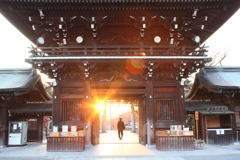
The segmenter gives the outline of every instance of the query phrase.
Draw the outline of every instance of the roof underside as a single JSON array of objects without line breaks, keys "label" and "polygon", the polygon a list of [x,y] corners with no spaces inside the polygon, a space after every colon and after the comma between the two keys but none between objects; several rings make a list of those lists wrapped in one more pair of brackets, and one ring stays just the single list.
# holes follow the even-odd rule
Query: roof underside
[{"label": "roof underside", "polygon": [[196,76],[195,81],[191,90],[187,96],[186,98],[191,100],[198,99],[206,99],[204,98],[209,97],[213,94],[233,94],[240,95],[240,67],[205,67],[201,69],[201,70]]},{"label": "roof underside", "polygon": [[64,44],[64,38],[67,45],[79,45],[76,42],[76,37],[81,36],[85,40],[80,45],[139,45],[153,45],[153,39],[156,35],[161,37],[161,41],[158,45],[167,46],[171,40],[172,36],[174,37],[174,44],[180,46],[196,46],[199,45],[191,41],[194,36],[200,36],[202,43],[208,38],[230,18],[239,8],[240,0],[190,0],[186,1],[180,0],[143,0],[139,1],[127,0],[111,1],[113,0],[83,0],[79,1],[75,0],[68,1],[64,0],[52,1],[54,0],[40,0],[36,1],[22,0],[4,0],[0,2],[0,12],[19,30],[29,39],[35,44],[37,38],[41,36],[45,38],[45,47],[60,45]]},{"label": "roof underside", "polygon": [[[40,37],[44,38],[45,42],[41,45],[39,40],[37,46],[31,50],[32,54],[26,61],[34,67],[50,77],[59,80],[73,79],[80,80],[93,80],[97,82],[106,81],[144,81],[151,78],[157,81],[168,80],[181,81],[182,78],[186,78],[211,60],[205,55],[206,49],[198,46],[208,38],[230,18],[239,8],[240,4],[240,0],[141,0],[137,1],[133,0],[121,0],[117,1],[107,0],[60,0],[56,1],[50,0],[2,0],[0,3],[0,12],[19,30],[29,39],[34,43]],[[198,35],[201,39],[200,43],[196,41]]]},{"label": "roof underside", "polygon": [[221,115],[232,114],[236,114],[232,111],[227,110],[225,111],[213,111],[213,112],[208,109],[209,108],[214,107],[212,108],[217,107],[227,107],[219,102],[215,101],[188,101],[186,102],[185,103],[185,108],[187,112],[190,112],[199,111],[200,114],[207,115]]},{"label": "roof underside", "polygon": [[216,101],[201,101],[203,102],[195,101],[186,101],[185,103],[185,107],[186,111],[192,111],[203,110],[207,110],[208,107],[221,106],[223,106],[220,102]]},{"label": "roof underside", "polygon": [[16,115],[33,115],[37,114],[52,115],[52,103],[33,103],[23,104],[19,103],[21,104],[17,104],[12,108],[10,109],[10,113]]}]

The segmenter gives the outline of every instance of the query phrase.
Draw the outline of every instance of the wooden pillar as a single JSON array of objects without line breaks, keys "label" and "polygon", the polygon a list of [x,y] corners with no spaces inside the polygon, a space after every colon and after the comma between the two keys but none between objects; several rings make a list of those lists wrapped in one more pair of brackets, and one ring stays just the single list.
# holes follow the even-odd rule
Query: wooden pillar
[{"label": "wooden pillar", "polygon": [[14,96],[10,96],[10,97],[7,96],[3,98],[1,102],[0,100],[0,148],[3,148],[7,146],[8,140],[8,131],[9,119],[9,115],[8,110],[13,107],[14,107],[14,106],[16,102],[16,100]]},{"label": "wooden pillar", "polygon": [[38,125],[38,133],[39,131],[38,135],[39,135],[38,139],[38,143],[42,143],[43,139],[43,116],[39,116],[37,119]]},{"label": "wooden pillar", "polygon": [[203,115],[204,119],[203,122],[204,126],[202,131],[205,139],[204,139],[207,144],[208,142],[208,136],[207,123],[207,115]]},{"label": "wooden pillar", "polygon": [[139,126],[138,130],[139,134],[139,143],[145,145],[146,145],[147,142],[146,141],[147,134],[146,131],[146,111],[145,96],[141,97],[138,98],[139,110]]},{"label": "wooden pillar", "polygon": [[147,145],[152,145],[154,142],[154,131],[155,129],[154,124],[153,105],[153,82],[150,80],[149,79],[146,83],[146,112],[147,128]]},{"label": "wooden pillar", "polygon": [[135,133],[136,133],[135,120],[134,107],[134,102],[132,102],[131,105],[131,117],[132,127],[132,131],[130,132]]},{"label": "wooden pillar", "polygon": [[180,115],[179,113],[179,115],[180,121],[182,125],[185,125],[186,123],[186,114],[185,105],[185,101],[184,86],[183,85],[179,85],[180,89],[179,88],[180,94],[179,93],[180,97],[179,110]]},{"label": "wooden pillar", "polygon": [[90,83],[89,80],[84,81],[85,84],[84,87],[85,95],[84,93],[83,105],[85,109],[85,121],[84,125],[85,123],[84,129],[86,130],[86,134],[85,141],[86,147],[91,147],[92,145],[93,140],[94,142],[92,135],[93,137],[92,130],[93,128],[92,123],[94,119],[91,114],[92,112],[93,114],[93,107],[91,103],[90,87]]},{"label": "wooden pillar", "polygon": [[234,115],[230,115],[230,120],[231,126],[233,133],[233,139],[235,143],[237,139],[237,135],[236,131],[237,133],[236,126],[236,118],[235,113]]},{"label": "wooden pillar", "polygon": [[106,103],[104,100],[104,107],[103,105],[104,109],[103,107],[102,121],[102,133],[106,133]]},{"label": "wooden pillar", "polygon": [[4,107],[0,105],[0,148],[3,148],[7,146],[8,130],[8,108],[4,106]]},{"label": "wooden pillar", "polygon": [[91,134],[92,138],[92,145],[96,145],[99,144],[100,127],[100,116],[98,111],[93,118],[92,121],[92,136]]},{"label": "wooden pillar", "polygon": [[110,110],[109,115],[110,113],[109,117],[110,115],[110,130],[114,130],[114,126],[113,128],[114,125],[112,121],[112,103],[110,103],[109,110]]},{"label": "wooden pillar", "polygon": [[[230,115],[230,121],[233,134],[234,143],[237,139],[236,136],[237,138],[237,130],[236,117],[234,113],[234,115]],[[229,107],[230,110],[235,112],[235,101],[234,96],[231,96],[230,100],[229,98],[229,103],[230,103],[228,107]]]},{"label": "wooden pillar", "polygon": [[60,102],[60,87],[59,85],[61,84],[54,86],[53,91],[53,104],[52,119],[52,125],[54,126],[58,126],[58,129],[60,126],[57,125],[59,125],[60,120],[58,110],[59,112]]},{"label": "wooden pillar", "polygon": [[86,130],[85,143],[86,147],[91,147],[92,146],[91,141],[92,136],[91,138],[92,134],[91,136],[92,130],[91,121],[87,121],[86,123],[85,130]]},{"label": "wooden pillar", "polygon": [[[204,123],[204,119],[205,121],[204,115],[201,115],[200,113],[199,117],[200,121],[200,125],[201,127],[199,131],[200,133],[201,131],[201,137],[206,143],[205,135],[206,133],[204,131],[205,126]],[[195,126],[196,126],[196,125],[195,124]],[[196,138],[196,137],[195,136],[195,138]]]}]

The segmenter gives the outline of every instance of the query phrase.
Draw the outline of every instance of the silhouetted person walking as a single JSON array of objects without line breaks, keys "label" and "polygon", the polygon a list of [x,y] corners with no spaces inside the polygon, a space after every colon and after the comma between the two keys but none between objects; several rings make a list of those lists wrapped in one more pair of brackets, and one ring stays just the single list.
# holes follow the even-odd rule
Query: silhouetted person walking
[{"label": "silhouetted person walking", "polygon": [[125,128],[124,121],[123,123],[122,118],[119,118],[119,120],[117,124],[118,134],[120,141],[122,139],[123,135],[123,131]]}]

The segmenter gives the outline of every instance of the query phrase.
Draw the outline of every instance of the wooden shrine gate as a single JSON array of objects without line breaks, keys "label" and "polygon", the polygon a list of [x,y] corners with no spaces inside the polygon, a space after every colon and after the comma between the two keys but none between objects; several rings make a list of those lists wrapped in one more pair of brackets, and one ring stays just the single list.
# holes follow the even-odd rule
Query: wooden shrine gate
[{"label": "wooden shrine gate", "polygon": [[105,1],[99,0],[87,1],[65,1],[61,0],[55,1],[44,0],[34,1],[0,1],[0,11],[11,22],[28,38],[37,45],[31,49],[32,55],[25,60],[53,80],[54,89],[53,100],[53,124],[60,131],[63,125],[76,125],[79,130],[86,130],[86,144],[98,144],[98,134],[96,130],[99,121],[92,116],[95,103],[98,99],[123,99],[134,98],[138,100],[142,107],[140,120],[144,129],[140,136],[140,143],[155,144],[155,131],[169,129],[170,124],[185,125],[184,93],[183,88],[184,80],[212,59],[206,56],[207,48],[199,46],[228,20],[239,8],[239,4],[234,0],[225,0],[219,1],[211,0],[204,2],[192,0],[187,1],[131,1],[127,0],[121,1]]},{"label": "wooden shrine gate", "polygon": [[100,126],[98,113],[96,111],[96,105],[98,100],[117,100],[122,99],[125,101],[137,101],[139,105],[139,143],[144,144],[155,144],[155,131],[169,129],[169,125],[174,124],[183,125],[185,116],[184,109],[184,99],[178,94],[183,94],[183,88],[180,84],[173,81],[164,82],[152,81],[129,82],[123,81],[100,82],[96,83],[88,81],[81,82],[72,80],[62,80],[58,85],[54,87],[54,92],[55,96],[53,104],[53,118],[54,126],[58,126],[61,131],[61,125],[76,125],[79,130],[86,130],[88,139],[86,143],[95,145],[99,143],[99,130]]}]

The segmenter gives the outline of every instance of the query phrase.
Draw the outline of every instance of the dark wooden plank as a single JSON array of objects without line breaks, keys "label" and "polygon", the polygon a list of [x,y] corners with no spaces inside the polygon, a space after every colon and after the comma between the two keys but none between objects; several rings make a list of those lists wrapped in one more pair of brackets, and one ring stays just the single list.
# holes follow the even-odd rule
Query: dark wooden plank
[{"label": "dark wooden plank", "polygon": [[48,137],[47,140],[47,151],[51,152],[51,151],[55,152],[56,151],[67,151],[76,152],[80,151],[80,152],[85,150],[85,137]]},{"label": "dark wooden plank", "polygon": [[138,87],[136,88],[144,87],[144,89],[146,85],[146,81],[136,81],[130,82],[132,81],[123,82],[125,81],[121,82],[115,82],[109,81],[111,82],[91,82],[91,86],[92,88],[101,87],[101,88],[104,87],[113,87],[114,85],[114,88],[132,87]]},{"label": "dark wooden plank", "polygon": [[161,99],[166,98],[177,98],[180,96],[176,93],[154,93],[153,99],[154,98],[163,98]]},{"label": "dark wooden plank", "polygon": [[225,130],[224,133],[220,134],[217,134],[215,130],[211,130],[213,131],[207,131],[208,135],[208,144],[222,145],[226,145],[233,144],[234,141],[233,136],[233,131],[231,130]]},{"label": "dark wooden plank", "polygon": [[154,92],[159,93],[175,93],[177,88],[175,87],[177,86],[163,86],[159,87],[154,87]]},{"label": "dark wooden plank", "polygon": [[77,82],[70,80],[62,80],[61,84],[60,82],[61,87],[78,87],[79,88],[84,87],[84,85],[83,81],[81,82]]},{"label": "dark wooden plank", "polygon": [[80,94],[60,94],[60,98],[70,99],[71,98],[85,98],[83,94],[82,95]]},{"label": "dark wooden plank", "polygon": [[92,94],[144,94],[146,92],[145,89],[116,89],[118,90],[114,89],[95,89],[97,90],[92,90]]},{"label": "dark wooden plank", "polygon": [[194,136],[156,136],[156,146],[157,150],[194,150]]},{"label": "dark wooden plank", "polygon": [[63,87],[60,89],[60,93],[64,94],[62,93],[67,94],[82,94],[84,92],[84,88],[82,87],[83,88],[77,87]]}]

